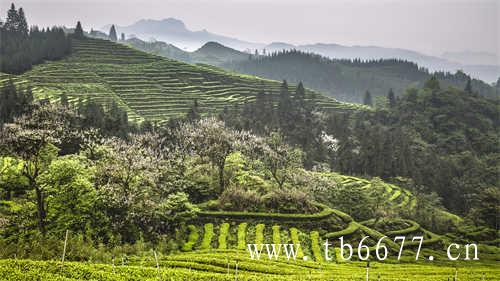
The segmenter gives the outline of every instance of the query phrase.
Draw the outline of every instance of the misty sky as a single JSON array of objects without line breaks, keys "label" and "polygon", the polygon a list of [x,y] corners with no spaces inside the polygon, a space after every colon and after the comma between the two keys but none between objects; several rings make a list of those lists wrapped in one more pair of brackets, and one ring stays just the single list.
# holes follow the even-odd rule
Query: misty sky
[{"label": "misty sky", "polygon": [[[412,49],[429,54],[438,55],[446,51],[486,51],[499,55],[500,39],[499,32],[500,0],[372,0],[223,0],[92,0],[88,1],[76,0],[23,0],[14,2],[25,9],[29,23],[44,26],[61,25],[74,26],[77,19],[82,21],[84,28],[99,28],[106,24],[128,25],[142,18],[160,19],[174,17],[184,21],[189,29],[196,30],[206,29],[211,32],[229,36],[252,42],[267,43],[279,41],[297,44],[322,42],[349,45],[372,45]],[[3,20],[11,1],[4,0],[0,1],[0,15]]]}]

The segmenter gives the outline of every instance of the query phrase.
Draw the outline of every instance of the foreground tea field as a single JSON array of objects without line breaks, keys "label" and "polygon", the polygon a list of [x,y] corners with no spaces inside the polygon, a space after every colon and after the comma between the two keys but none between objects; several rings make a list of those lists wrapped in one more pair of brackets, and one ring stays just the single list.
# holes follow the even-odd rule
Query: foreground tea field
[{"label": "foreground tea field", "polygon": [[[1,280],[45,280],[49,281],[62,280],[99,280],[103,281],[154,280],[190,281],[203,280],[269,280],[273,281],[296,280],[336,280],[340,281],[355,280],[366,280],[366,269],[364,263],[335,264],[306,262],[255,261],[247,258],[243,254],[223,253],[196,253],[188,255],[175,255],[160,259],[158,271],[154,261],[143,262],[132,265],[95,264],[87,263],[69,262],[63,263],[54,261],[0,260],[0,272]],[[457,280],[471,281],[484,280],[498,280],[500,270],[493,265],[473,264],[460,264],[456,269],[453,265],[395,264],[372,263],[369,272],[369,280],[434,281],[453,280],[456,273]]]},{"label": "foreground tea field", "polygon": [[[95,39],[73,40],[73,54],[63,60],[41,64],[20,76],[11,77],[20,85],[31,85],[35,90],[35,97],[57,100],[64,94],[74,103],[91,99],[103,104],[114,102],[127,111],[131,120],[140,121],[146,119],[153,121],[164,121],[171,117],[185,114],[196,99],[204,112],[211,113],[220,111],[225,107],[242,104],[253,99],[261,90],[277,97],[281,82],[227,72],[209,65],[193,65],[153,55],[110,41]],[[324,110],[352,110],[361,106],[344,103],[309,90],[306,97],[314,100],[317,105]],[[6,82],[10,77],[4,74],[0,78],[0,85]],[[291,86],[289,91],[294,92],[295,88]]]}]

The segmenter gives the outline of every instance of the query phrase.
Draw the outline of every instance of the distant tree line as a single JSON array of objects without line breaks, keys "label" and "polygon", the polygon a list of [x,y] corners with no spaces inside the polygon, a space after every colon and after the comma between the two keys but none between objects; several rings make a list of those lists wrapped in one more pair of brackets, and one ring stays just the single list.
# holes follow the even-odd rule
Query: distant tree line
[{"label": "distant tree line", "polygon": [[30,69],[33,65],[38,64],[46,60],[54,60],[59,59],[67,55],[71,52],[71,41],[62,28],[56,27],[41,29],[33,25],[29,30],[24,11],[22,8],[16,9],[13,3],[7,13],[6,21],[0,25],[0,71],[5,73],[18,74]]},{"label": "distant tree line", "polygon": [[444,87],[453,86],[462,89],[470,79],[471,81],[471,89],[479,94],[491,97],[495,97],[495,89],[489,85],[479,80],[471,78],[461,71],[454,73],[440,72],[430,73],[426,68],[419,68],[417,64],[409,61],[397,59],[364,60],[356,59],[332,59],[315,54],[296,50],[284,50],[265,56],[249,56],[249,60],[227,62],[221,67],[235,71],[259,76],[277,80],[285,79],[293,84],[302,81],[310,88],[324,92],[344,101],[362,103],[367,90],[369,90],[374,102],[377,97],[386,95],[390,88],[397,95],[403,94],[407,87],[411,85],[416,87],[423,88],[425,82],[433,76],[437,78]]}]

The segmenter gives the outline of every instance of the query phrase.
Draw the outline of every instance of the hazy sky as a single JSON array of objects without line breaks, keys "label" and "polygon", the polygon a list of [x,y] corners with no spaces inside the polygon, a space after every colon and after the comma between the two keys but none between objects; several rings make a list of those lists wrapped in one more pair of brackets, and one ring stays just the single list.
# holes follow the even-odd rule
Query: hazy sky
[{"label": "hazy sky", "polygon": [[[42,26],[61,25],[74,26],[77,20],[81,20],[85,28],[99,28],[108,23],[128,25],[142,18],[159,19],[174,17],[184,21],[188,28],[194,30],[206,29],[212,32],[254,42],[265,43],[279,41],[297,44],[322,42],[349,45],[371,45],[407,48],[430,54],[440,54],[445,51],[484,51],[499,54],[500,40],[500,0],[323,0],[153,0],[92,0],[88,1],[76,0],[23,0],[14,2],[18,6],[22,6],[27,14],[29,23]],[[3,20],[11,1],[4,0],[0,1],[0,15]]]}]

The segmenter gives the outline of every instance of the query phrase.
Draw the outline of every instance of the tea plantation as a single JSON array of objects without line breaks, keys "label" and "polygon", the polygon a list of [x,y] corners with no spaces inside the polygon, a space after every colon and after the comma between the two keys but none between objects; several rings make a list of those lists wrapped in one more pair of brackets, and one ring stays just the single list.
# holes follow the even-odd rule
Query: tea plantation
[{"label": "tea plantation", "polygon": [[[258,92],[263,90],[276,96],[279,92],[280,82],[258,78],[253,76],[230,73],[209,65],[193,65],[149,54],[111,41],[96,39],[86,39],[84,40],[73,40],[73,53],[65,59],[36,66],[30,71],[13,78],[18,85],[29,84],[34,88],[35,97],[56,100],[64,93],[72,104],[90,99],[106,104],[114,101],[128,113],[129,119],[139,121],[146,119],[153,121],[164,121],[171,117],[185,114],[197,99],[201,109],[208,113],[219,111],[225,107],[253,100]],[[361,107],[358,105],[342,103],[315,92],[307,90],[307,98],[315,100],[316,104],[325,110],[350,110]],[[3,73],[0,77],[0,83],[5,83],[10,77]],[[296,91],[292,85],[289,90]]]},{"label": "tea plantation", "polygon": [[[465,240],[457,241],[455,237],[441,236],[428,231],[412,220],[404,219],[393,219],[381,224],[371,220],[359,222],[344,212],[319,204],[320,211],[312,214],[289,214],[213,211],[204,209],[210,204],[200,204],[199,216],[187,228],[187,232],[180,236],[181,252],[171,255],[158,255],[156,261],[154,252],[146,252],[139,256],[116,255],[113,259],[98,263],[84,262],[38,261],[9,259],[0,261],[0,274],[5,280],[230,280],[366,280],[366,261],[361,261],[356,251],[351,260],[345,260],[341,255],[338,238],[342,236],[356,250],[363,236],[371,236],[363,242],[370,250],[369,280],[424,280],[428,281],[449,280],[497,280],[500,273],[497,264],[500,260],[495,241],[479,241],[480,261],[450,261],[446,255],[446,247],[453,242],[465,242]],[[395,185],[383,183],[374,187],[372,182],[360,178],[336,175],[342,179],[342,185],[362,187],[366,192],[381,193],[386,198],[385,203],[395,208],[414,208],[417,203],[414,194]],[[252,259],[247,249],[247,244],[301,244],[296,260],[288,260],[283,252],[276,260],[263,251],[259,259]],[[388,249],[388,258],[382,263],[374,258],[377,241],[385,236],[384,244]],[[402,235],[407,237],[400,261],[396,259],[400,245],[392,239]],[[423,236],[424,240],[418,261],[414,260],[419,243],[410,241],[413,236]],[[331,245],[326,259],[324,244],[327,238]],[[68,259],[71,260],[72,247],[71,242],[68,246]],[[434,261],[428,259],[432,254]]]}]

